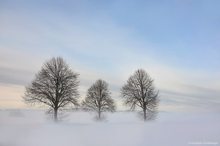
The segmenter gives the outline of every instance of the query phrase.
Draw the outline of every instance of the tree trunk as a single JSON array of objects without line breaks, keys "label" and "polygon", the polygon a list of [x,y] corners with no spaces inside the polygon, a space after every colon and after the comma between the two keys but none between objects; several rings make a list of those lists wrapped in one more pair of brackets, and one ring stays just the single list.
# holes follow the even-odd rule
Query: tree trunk
[{"label": "tree trunk", "polygon": [[148,120],[147,119],[146,112],[146,104],[144,102],[143,114],[144,112],[144,121]]},{"label": "tree trunk", "polygon": [[54,121],[57,122],[58,120],[58,115],[57,117],[58,111],[59,110],[55,108],[54,111]]},{"label": "tree trunk", "polygon": [[101,117],[101,112],[99,108],[98,114],[98,118],[100,121]]}]

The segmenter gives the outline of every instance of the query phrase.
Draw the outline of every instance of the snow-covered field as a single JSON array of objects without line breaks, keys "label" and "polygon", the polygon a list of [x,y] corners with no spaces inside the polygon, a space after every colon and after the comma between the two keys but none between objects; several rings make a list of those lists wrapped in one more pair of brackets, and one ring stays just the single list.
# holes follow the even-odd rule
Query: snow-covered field
[{"label": "snow-covered field", "polygon": [[128,112],[118,112],[111,114],[107,114],[107,120],[100,122],[96,122],[94,119],[94,114],[83,112],[72,112],[63,117],[62,121],[58,123],[54,123],[44,111],[30,110],[22,110],[18,111],[12,110],[0,110],[0,146],[171,146],[204,145],[220,145],[220,113],[170,113],[160,112],[156,121],[144,122],[139,119],[136,113]]}]

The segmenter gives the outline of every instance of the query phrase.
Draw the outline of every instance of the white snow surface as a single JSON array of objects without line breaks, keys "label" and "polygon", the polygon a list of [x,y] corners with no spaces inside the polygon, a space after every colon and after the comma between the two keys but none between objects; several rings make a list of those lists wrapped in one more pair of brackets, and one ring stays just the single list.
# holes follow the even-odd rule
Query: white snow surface
[{"label": "white snow surface", "polygon": [[94,121],[94,114],[80,111],[69,112],[65,114],[60,122],[54,123],[50,117],[44,111],[34,110],[0,110],[0,146],[172,146],[203,145],[201,146],[210,145],[220,145],[220,113],[176,113],[160,112],[156,120],[145,122],[138,118],[137,113],[133,112],[125,112],[107,113],[106,120],[101,122]]}]

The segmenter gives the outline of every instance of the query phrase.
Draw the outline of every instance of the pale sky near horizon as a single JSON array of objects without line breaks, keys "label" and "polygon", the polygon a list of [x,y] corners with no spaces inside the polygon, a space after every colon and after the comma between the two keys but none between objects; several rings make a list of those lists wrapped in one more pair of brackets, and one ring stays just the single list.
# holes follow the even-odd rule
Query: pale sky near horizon
[{"label": "pale sky near horizon", "polygon": [[65,1],[51,0],[47,1],[41,0],[36,1],[32,0],[0,0],[0,108],[31,108],[23,103],[22,98],[24,91],[24,87],[29,84],[41,67],[44,62],[52,57],[61,56],[70,65],[72,69],[80,74],[80,91],[82,99],[85,95],[85,92],[94,81],[100,78],[104,79],[109,83],[112,96],[119,104],[119,109],[123,109],[120,96],[120,88],[134,71],[140,68],[145,69],[155,81],[155,85],[160,91],[160,111],[211,111],[220,112],[220,17],[219,0],[178,0],[158,1],[140,0],[136,1],[126,0],[98,1],[81,0]]}]

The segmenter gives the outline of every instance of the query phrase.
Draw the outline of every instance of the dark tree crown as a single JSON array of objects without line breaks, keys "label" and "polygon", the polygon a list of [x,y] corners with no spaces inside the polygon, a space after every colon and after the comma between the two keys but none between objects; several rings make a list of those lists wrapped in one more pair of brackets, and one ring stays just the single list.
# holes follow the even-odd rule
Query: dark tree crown
[{"label": "dark tree crown", "polygon": [[36,104],[42,104],[46,105],[55,110],[58,110],[59,108],[63,108],[69,105],[78,105],[77,100],[79,94],[78,91],[78,87],[79,83],[78,78],[78,74],[73,72],[60,56],[56,58],[53,58],[45,63],[42,67],[40,71],[36,74],[35,78],[30,85],[26,87],[26,91],[25,94],[24,99],[27,103]]},{"label": "dark tree crown", "polygon": [[126,84],[122,87],[121,91],[121,95],[124,99],[124,104],[128,106],[133,110],[138,106],[139,107],[146,113],[146,111],[155,111],[157,107],[158,103],[158,91],[156,91],[154,86],[153,84],[153,80],[144,69],[138,69],[133,75],[129,77]]},{"label": "dark tree crown", "polygon": [[99,112],[103,112],[107,111],[114,112],[115,110],[115,105],[113,100],[110,95],[111,94],[109,90],[108,89],[108,85],[105,81],[101,80],[98,80],[88,89],[86,97],[82,104],[82,105],[84,109]]}]

